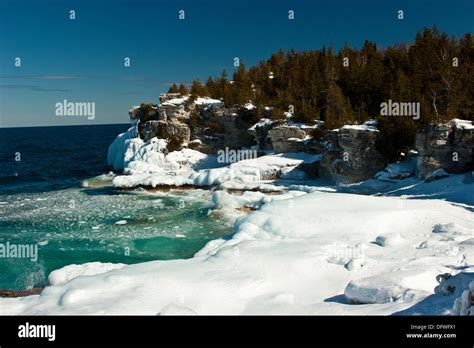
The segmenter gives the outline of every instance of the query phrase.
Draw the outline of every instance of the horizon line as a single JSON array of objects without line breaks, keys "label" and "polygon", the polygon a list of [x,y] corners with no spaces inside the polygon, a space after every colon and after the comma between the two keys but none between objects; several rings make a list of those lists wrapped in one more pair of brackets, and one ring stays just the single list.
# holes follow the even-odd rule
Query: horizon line
[{"label": "horizon line", "polygon": [[70,125],[66,124],[54,125],[34,125],[32,126],[28,125],[24,126],[0,126],[0,129],[4,129],[23,128],[32,128],[53,127],[63,127],[84,126],[95,126],[116,125],[128,125],[131,123],[103,123],[101,124],[78,124]]}]

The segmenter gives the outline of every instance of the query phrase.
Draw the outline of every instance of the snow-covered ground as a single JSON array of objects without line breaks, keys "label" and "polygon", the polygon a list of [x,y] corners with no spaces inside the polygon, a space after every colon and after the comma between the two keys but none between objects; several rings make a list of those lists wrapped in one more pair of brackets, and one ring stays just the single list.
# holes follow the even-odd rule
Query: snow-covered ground
[{"label": "snow-covered ground", "polygon": [[[474,264],[474,222],[471,201],[474,194],[474,185],[467,180],[468,175],[455,175],[429,183],[418,182],[415,192],[410,179],[401,180],[396,186],[407,184],[405,191],[413,193],[430,192],[431,186],[458,187],[464,194],[454,196],[456,203],[440,199],[418,199],[413,196],[379,196],[319,191],[308,193],[290,190],[280,197],[251,191],[236,197],[224,191],[216,191],[213,198],[217,210],[233,209],[245,206],[259,209],[236,220],[234,235],[230,240],[214,240],[192,258],[184,260],[156,261],[128,266],[93,264],[63,268],[52,273],[50,284],[41,295],[15,299],[0,299],[0,314],[180,314],[184,313],[213,314],[441,314],[456,313],[453,307],[459,311],[461,300],[454,304],[473,279],[471,271]],[[455,284],[453,293],[433,292],[438,285],[437,276],[446,273],[452,274],[451,282]]]},{"label": "snow-covered ground", "polygon": [[[112,178],[116,187],[148,186],[186,183],[199,186],[221,185],[213,194],[214,209],[209,213],[223,215],[235,223],[232,238],[212,240],[191,259],[156,261],[132,265],[116,265],[96,263],[63,267],[50,275],[50,285],[39,295],[13,299],[0,298],[0,314],[286,314],[437,315],[474,313],[471,305],[474,288],[474,178],[471,172],[424,182],[415,177],[411,163],[392,165],[372,179],[358,184],[334,187],[318,181],[309,182],[302,179],[297,166],[303,162],[313,162],[317,157],[304,154],[270,155],[217,168],[213,158],[188,149],[164,155],[161,151],[165,143],[157,139],[144,144],[133,138],[131,130],[110,147],[109,162],[125,166],[124,174]],[[270,176],[277,170],[281,179],[268,181],[262,174]],[[120,163],[120,153],[125,160]]]}]

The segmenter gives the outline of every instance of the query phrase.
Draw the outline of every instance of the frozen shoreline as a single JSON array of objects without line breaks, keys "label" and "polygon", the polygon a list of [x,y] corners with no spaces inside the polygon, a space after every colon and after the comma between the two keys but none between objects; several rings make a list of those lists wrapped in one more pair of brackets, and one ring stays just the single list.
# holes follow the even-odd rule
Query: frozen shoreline
[{"label": "frozen shoreline", "polygon": [[[214,211],[235,222],[232,238],[212,240],[192,258],[124,265],[93,263],[67,266],[51,273],[49,286],[39,295],[13,299],[0,298],[0,314],[300,314],[349,314],[372,315],[406,314],[443,315],[466,311],[454,303],[473,279],[474,251],[474,178],[471,172],[426,182],[404,174],[411,171],[410,165],[393,165],[376,178],[357,184],[342,186],[326,186],[318,182],[306,183],[298,167],[302,162],[311,163],[317,156],[305,154],[266,155],[256,160],[241,161],[226,167],[216,166],[212,157],[190,150],[162,153],[162,140],[152,140],[145,144],[138,139],[120,135],[112,146],[112,164],[123,158],[125,165],[124,175],[113,177],[113,186],[130,188],[142,186],[177,185],[215,186],[221,188],[213,193]],[[440,275],[448,273],[453,276],[445,281]],[[402,176],[400,180],[391,180],[394,175]],[[244,213],[245,208],[255,210],[249,214]],[[231,190],[239,190],[241,194],[233,194]]]},{"label": "frozen shoreline", "polygon": [[[412,314],[448,314],[461,290],[460,286],[453,295],[434,294],[437,275],[445,273],[461,276],[472,280],[470,269],[474,263],[474,222],[471,208],[457,206],[442,200],[366,196],[353,194],[320,192],[291,194],[273,201],[268,196],[254,192],[241,196],[214,197],[215,204],[223,209],[230,209],[253,202],[259,209],[237,220],[232,238],[228,240],[213,240],[193,258],[185,260],[156,261],[126,266],[92,264],[65,267],[52,273],[51,285],[40,295],[14,299],[0,299],[1,314],[226,314],[392,314],[403,311]],[[468,200],[474,193],[471,183],[460,187],[458,183],[463,176],[454,175],[436,182],[447,189],[461,189]],[[416,305],[433,296],[439,300],[418,310]],[[345,290],[348,298],[363,304],[350,304],[343,295]]]}]

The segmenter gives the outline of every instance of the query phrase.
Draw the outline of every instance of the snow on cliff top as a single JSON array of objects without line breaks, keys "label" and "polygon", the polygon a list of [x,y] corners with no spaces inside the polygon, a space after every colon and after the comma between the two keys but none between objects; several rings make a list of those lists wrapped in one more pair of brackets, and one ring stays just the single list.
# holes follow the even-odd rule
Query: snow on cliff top
[{"label": "snow on cliff top", "polygon": [[[206,105],[217,104],[222,105],[223,103],[221,100],[213,99],[209,97],[197,97],[195,101],[193,102],[197,105]],[[177,98],[170,99],[162,103],[162,105],[171,105],[175,106],[180,105],[186,102],[190,97],[190,95],[188,95]]]},{"label": "snow on cliff top", "polygon": [[223,105],[223,102],[220,100],[214,99],[207,97],[199,97],[195,100],[195,104],[200,105],[207,105],[214,104]]},{"label": "snow on cliff top", "polygon": [[184,104],[182,103],[186,102],[189,98],[191,96],[187,95],[185,96],[184,96],[177,98],[170,99],[162,103],[161,105],[175,105],[173,106]]},{"label": "snow on cliff top", "polygon": [[260,120],[248,129],[251,132],[255,132],[257,127],[258,128],[268,126],[270,126],[275,122],[270,119],[266,118],[261,118]]},{"label": "snow on cliff top", "polygon": [[452,121],[457,128],[459,128],[469,130],[473,130],[474,128],[472,121],[464,120],[455,118]]},{"label": "snow on cliff top", "polygon": [[376,120],[369,120],[360,125],[346,125],[340,128],[343,129],[349,129],[356,130],[371,131],[378,132]]},{"label": "snow on cliff top", "polygon": [[250,101],[248,102],[244,105],[244,108],[248,110],[252,110],[256,108],[256,106]]},{"label": "snow on cliff top", "polygon": [[139,109],[141,106],[139,105],[137,106],[132,106],[129,111],[129,113],[131,113],[135,110]]}]

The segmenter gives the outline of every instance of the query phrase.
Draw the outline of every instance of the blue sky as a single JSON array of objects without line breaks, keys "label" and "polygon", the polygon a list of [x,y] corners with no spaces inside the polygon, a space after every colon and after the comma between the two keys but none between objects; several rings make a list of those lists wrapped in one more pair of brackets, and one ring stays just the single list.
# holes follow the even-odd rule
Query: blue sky
[{"label": "blue sky", "polygon": [[[126,123],[130,106],[145,102],[158,102],[158,94],[166,91],[172,82],[189,82],[196,78],[205,81],[209,75],[216,76],[225,68],[231,74],[233,70],[233,58],[238,57],[249,67],[281,48],[318,49],[324,45],[339,48],[346,42],[359,48],[366,39],[374,41],[381,47],[412,41],[420,28],[436,24],[441,30],[459,36],[474,29],[474,0],[445,1],[439,0],[361,0],[357,1],[279,0],[242,0],[238,1],[206,0],[0,0],[0,127],[87,124]],[[55,104],[65,99],[72,102],[95,102],[96,118],[90,121],[85,117],[55,117]],[[397,9],[404,9],[405,19],[401,22],[397,18]],[[123,67],[123,57],[131,57],[131,68]],[[185,9],[186,20],[178,20],[178,12]],[[76,20],[69,20],[69,10],[76,10]],[[295,20],[288,20],[288,10],[295,10]],[[15,67],[15,57],[21,57],[22,67]]]}]

